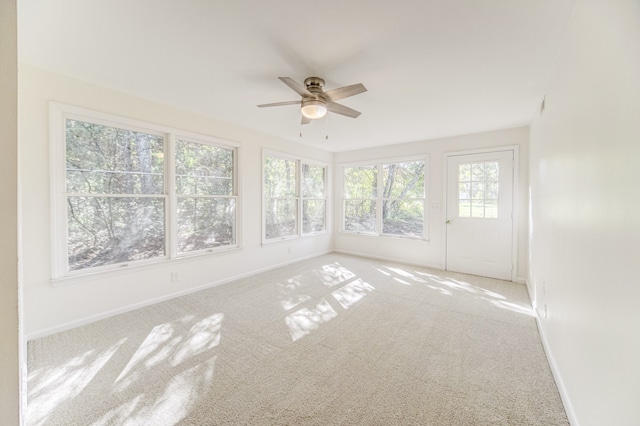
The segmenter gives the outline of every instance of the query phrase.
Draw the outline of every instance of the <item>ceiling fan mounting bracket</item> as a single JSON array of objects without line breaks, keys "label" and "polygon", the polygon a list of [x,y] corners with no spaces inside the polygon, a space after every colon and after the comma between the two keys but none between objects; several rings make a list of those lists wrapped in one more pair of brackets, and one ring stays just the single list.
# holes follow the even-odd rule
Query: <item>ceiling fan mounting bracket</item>
[{"label": "ceiling fan mounting bracket", "polygon": [[316,92],[322,92],[322,88],[324,87],[325,82],[322,78],[316,77],[309,77],[304,80],[304,83],[308,90],[313,93]]}]

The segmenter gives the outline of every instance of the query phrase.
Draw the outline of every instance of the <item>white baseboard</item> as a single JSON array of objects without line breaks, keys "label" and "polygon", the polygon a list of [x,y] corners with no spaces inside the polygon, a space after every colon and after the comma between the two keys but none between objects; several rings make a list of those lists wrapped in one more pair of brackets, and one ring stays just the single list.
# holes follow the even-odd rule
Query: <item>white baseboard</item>
[{"label": "white baseboard", "polygon": [[377,256],[369,254],[350,251],[344,250],[334,249],[333,252],[338,253],[356,256],[365,258],[369,258],[379,260],[384,260],[409,265],[422,267],[432,269],[441,270],[445,269],[440,265],[433,265],[424,263],[410,262],[405,259],[393,258],[389,257]]},{"label": "white baseboard", "polygon": [[107,318],[175,298],[241,279],[264,272],[282,267],[327,254],[331,253],[330,250],[315,254],[290,260],[276,264],[246,272],[216,281],[211,282],[184,290],[170,293],[165,295],[132,304],[85,317],[58,325],[33,332],[25,336],[25,340],[27,341],[51,335],[95,322]]},{"label": "white baseboard", "polygon": [[555,358],[548,343],[542,322],[538,313],[537,306],[534,304],[533,308],[534,314],[544,350],[553,376],[554,378],[569,421],[572,426],[579,426],[578,420],[572,405],[571,401]]}]

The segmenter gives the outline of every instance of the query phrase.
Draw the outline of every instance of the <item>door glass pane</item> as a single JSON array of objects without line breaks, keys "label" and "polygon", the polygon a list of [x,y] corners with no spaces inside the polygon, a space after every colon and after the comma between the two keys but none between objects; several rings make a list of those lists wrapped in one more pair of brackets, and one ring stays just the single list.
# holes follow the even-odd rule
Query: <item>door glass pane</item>
[{"label": "door glass pane", "polygon": [[499,165],[497,161],[490,161],[486,162],[482,162],[462,164],[458,164],[458,216],[462,218],[488,218],[493,219],[498,218],[499,190],[498,180],[499,170]]}]

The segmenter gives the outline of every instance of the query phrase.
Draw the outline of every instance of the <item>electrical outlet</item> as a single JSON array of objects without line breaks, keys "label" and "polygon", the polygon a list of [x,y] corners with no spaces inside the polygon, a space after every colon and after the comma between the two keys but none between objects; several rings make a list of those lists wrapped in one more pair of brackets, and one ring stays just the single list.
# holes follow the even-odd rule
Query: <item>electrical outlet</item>
[{"label": "electrical outlet", "polygon": [[547,319],[547,305],[545,302],[544,307],[544,319]]},{"label": "electrical outlet", "polygon": [[171,272],[171,281],[174,282],[178,282],[180,278],[178,272]]},{"label": "electrical outlet", "polygon": [[292,254],[292,250],[291,247],[287,247],[287,252],[290,256]]}]

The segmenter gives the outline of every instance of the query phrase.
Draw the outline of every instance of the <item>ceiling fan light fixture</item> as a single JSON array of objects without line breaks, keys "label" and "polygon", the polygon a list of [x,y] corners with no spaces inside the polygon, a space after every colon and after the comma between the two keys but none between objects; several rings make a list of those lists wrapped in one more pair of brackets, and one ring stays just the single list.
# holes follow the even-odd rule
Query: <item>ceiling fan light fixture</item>
[{"label": "ceiling fan light fixture", "polygon": [[327,111],[326,103],[320,100],[309,100],[302,102],[301,113],[309,119],[318,119],[323,117],[326,115]]}]

